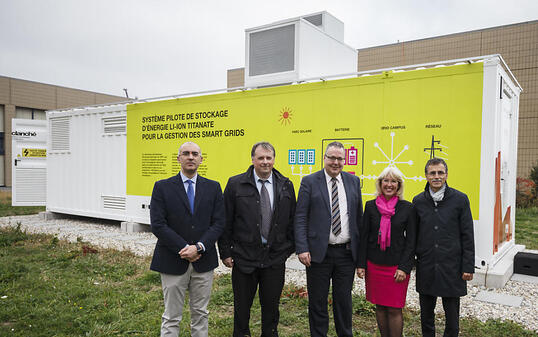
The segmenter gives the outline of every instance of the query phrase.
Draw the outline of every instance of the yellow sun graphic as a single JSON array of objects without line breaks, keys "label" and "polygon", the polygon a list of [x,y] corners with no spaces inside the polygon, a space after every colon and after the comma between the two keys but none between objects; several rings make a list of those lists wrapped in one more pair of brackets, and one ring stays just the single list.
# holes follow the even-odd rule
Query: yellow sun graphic
[{"label": "yellow sun graphic", "polygon": [[291,123],[292,117],[293,116],[291,108],[285,107],[280,111],[279,116],[279,122],[283,125],[287,125]]}]

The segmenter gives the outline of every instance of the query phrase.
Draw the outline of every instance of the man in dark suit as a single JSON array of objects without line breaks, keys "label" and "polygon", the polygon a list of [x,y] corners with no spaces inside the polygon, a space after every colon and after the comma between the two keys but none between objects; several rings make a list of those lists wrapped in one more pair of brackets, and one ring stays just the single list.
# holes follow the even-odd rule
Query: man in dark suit
[{"label": "man in dark suit", "polygon": [[439,158],[432,158],[426,163],[425,171],[427,182],[425,190],[413,198],[413,203],[417,216],[417,234],[416,255],[417,259],[416,276],[416,289],[419,295],[421,318],[422,335],[426,337],[435,337],[435,309],[437,297],[442,297],[442,302],[445,313],[445,328],[443,336],[459,336],[459,321],[460,297],[467,295],[467,282],[473,279],[475,256],[473,220],[467,195],[449,186],[446,182],[448,174],[448,168],[446,162]]},{"label": "man in dark suit", "polygon": [[332,142],[327,146],[324,157],[324,169],[304,177],[299,191],[295,219],[295,237],[296,251],[300,260],[306,267],[309,304],[309,314],[310,332],[312,337],[327,336],[328,328],[328,315],[327,302],[330,280],[332,279],[333,312],[337,336],[352,336],[352,303],[351,294],[355,271],[358,266],[359,227],[362,215],[362,205],[360,181],[358,177],[342,171],[345,160],[345,149],[341,142]]},{"label": "man in dark suit", "polygon": [[185,293],[189,290],[191,322],[191,336],[208,336],[208,315],[207,306],[210,299],[213,277],[213,269],[218,266],[218,261],[215,243],[224,228],[224,208],[221,188],[219,183],[199,176],[197,170],[202,160],[201,148],[193,142],[185,142],[179,149],[178,160],[182,168],[178,175],[155,183],[151,199],[150,214],[152,231],[158,239],[155,249],[150,269],[160,272],[164,297],[165,310],[162,316],[161,336],[178,336],[184,303]]},{"label": "man in dark suit", "polygon": [[259,298],[261,306],[262,324],[261,337],[278,337],[277,327],[279,320],[279,302],[284,283],[286,259],[294,252],[293,221],[296,203],[293,183],[273,168],[275,153],[273,146],[266,142],[260,142],[253,145],[251,152],[252,164],[245,173],[230,178],[224,192],[224,198],[226,213],[226,228],[219,241],[220,256],[226,266],[232,267],[232,282],[234,297],[234,337],[250,336],[249,322],[251,306],[259,284]]}]

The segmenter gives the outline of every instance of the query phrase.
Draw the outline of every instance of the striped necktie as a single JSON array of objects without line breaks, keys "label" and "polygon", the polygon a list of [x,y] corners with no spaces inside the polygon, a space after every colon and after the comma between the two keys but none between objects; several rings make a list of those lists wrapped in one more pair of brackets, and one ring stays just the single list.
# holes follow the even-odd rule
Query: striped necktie
[{"label": "striped necktie", "polygon": [[332,182],[332,189],[331,198],[332,202],[331,213],[331,225],[332,231],[335,236],[339,235],[341,231],[341,222],[339,204],[338,190],[337,179],[333,177],[331,180]]}]

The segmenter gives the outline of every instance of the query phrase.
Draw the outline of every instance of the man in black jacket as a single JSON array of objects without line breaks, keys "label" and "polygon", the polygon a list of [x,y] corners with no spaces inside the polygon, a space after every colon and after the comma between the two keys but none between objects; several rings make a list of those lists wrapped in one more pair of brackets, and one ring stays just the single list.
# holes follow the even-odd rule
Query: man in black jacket
[{"label": "man in black jacket", "polygon": [[293,183],[273,168],[275,153],[273,146],[267,142],[260,142],[253,145],[251,153],[252,164],[245,173],[230,178],[224,192],[224,199],[226,214],[226,228],[218,243],[220,256],[225,265],[232,268],[232,283],[234,295],[234,337],[251,336],[249,326],[250,310],[258,285],[262,319],[262,337],[278,337],[277,327],[279,319],[279,301],[284,283],[285,262],[294,250],[293,221],[296,203]]},{"label": "man in black jacket", "polygon": [[467,294],[467,286],[466,281],[472,280],[474,271],[474,239],[473,222],[468,197],[463,193],[449,187],[446,183],[448,171],[447,165],[443,159],[433,158],[428,161],[425,167],[426,178],[428,182],[424,191],[414,198],[413,202],[417,215],[417,238],[416,255],[417,259],[416,286],[420,301],[422,331],[423,337],[435,336],[435,317],[434,313],[437,297],[442,297],[443,306],[446,320],[444,336],[457,336],[459,332],[459,319],[460,297]]}]

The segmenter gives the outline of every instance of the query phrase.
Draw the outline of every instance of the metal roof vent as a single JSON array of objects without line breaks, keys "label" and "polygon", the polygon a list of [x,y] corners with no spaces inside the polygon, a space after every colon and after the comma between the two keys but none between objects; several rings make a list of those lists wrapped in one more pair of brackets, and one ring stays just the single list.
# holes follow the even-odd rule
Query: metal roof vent
[{"label": "metal roof vent", "polygon": [[290,71],[294,71],[295,33],[295,25],[292,24],[271,29],[264,30],[250,34],[249,61],[250,59],[249,76],[255,76],[279,72]]},{"label": "metal roof vent", "polygon": [[267,25],[246,29],[246,54],[245,87],[258,87],[297,82],[303,79],[355,72],[357,71],[357,50],[343,43],[344,31],[343,23],[327,12],[325,11],[308,15],[280,21]]}]

